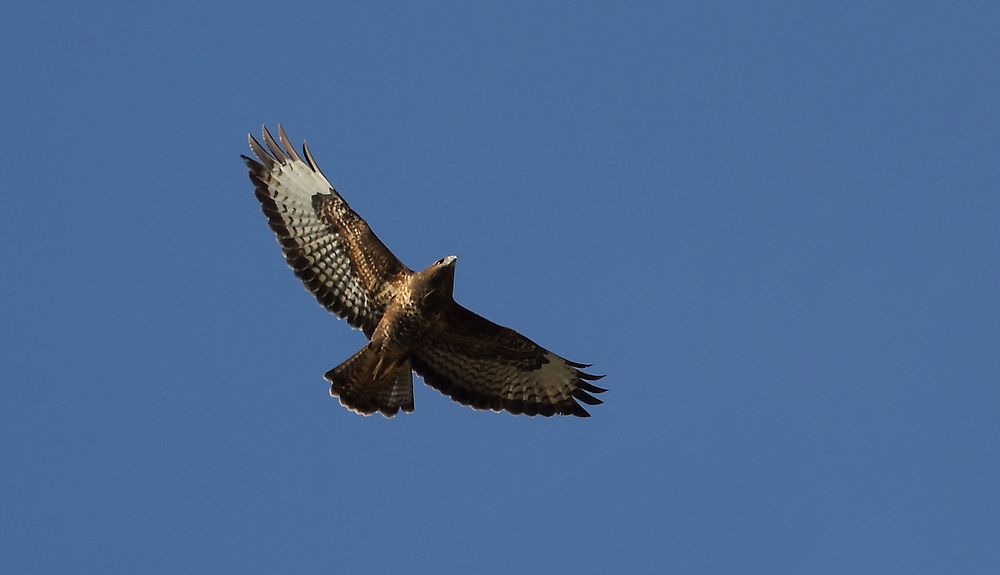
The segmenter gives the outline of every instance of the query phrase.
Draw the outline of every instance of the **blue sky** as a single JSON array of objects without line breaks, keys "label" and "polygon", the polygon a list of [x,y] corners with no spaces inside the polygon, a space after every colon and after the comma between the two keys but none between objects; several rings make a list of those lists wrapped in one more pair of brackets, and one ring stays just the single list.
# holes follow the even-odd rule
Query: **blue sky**
[{"label": "blue sky", "polygon": [[[0,46],[4,225],[1,229],[0,571],[12,573],[400,573],[996,573],[1000,568],[1000,267],[1000,11],[994,3],[799,2],[210,3],[36,3],[8,6]],[[364,337],[319,307],[285,266],[240,161],[248,133],[282,123],[293,141],[307,140],[325,174],[403,262],[418,270],[444,255],[457,254],[456,300],[572,360],[593,363],[609,390],[589,420],[516,417],[466,409],[418,382],[415,413],[390,419],[355,416],[329,397],[322,375],[361,347]]]}]

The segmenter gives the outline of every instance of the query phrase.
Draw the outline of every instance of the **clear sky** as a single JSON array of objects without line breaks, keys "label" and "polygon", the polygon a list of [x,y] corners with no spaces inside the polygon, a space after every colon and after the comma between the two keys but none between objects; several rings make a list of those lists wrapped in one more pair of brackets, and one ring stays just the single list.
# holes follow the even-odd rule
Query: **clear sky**
[{"label": "clear sky", "polygon": [[[181,2],[10,2],[0,42],[0,115],[3,119],[0,248],[0,573],[1000,573],[1000,10],[995,2],[867,2]],[[593,364],[608,391],[590,419],[517,417],[464,408],[417,381],[415,413],[388,419],[351,414],[329,396],[322,375],[359,349],[365,337],[319,307],[285,265],[240,160],[248,134],[282,123],[294,142],[306,139],[325,174],[403,262],[419,270],[444,255],[457,254],[456,300],[572,360]]]}]

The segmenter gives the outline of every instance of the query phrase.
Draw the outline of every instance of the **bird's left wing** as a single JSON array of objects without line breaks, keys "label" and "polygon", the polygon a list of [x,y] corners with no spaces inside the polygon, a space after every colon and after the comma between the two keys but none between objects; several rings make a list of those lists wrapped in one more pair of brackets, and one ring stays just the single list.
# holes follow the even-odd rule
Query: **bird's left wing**
[{"label": "bird's left wing", "polygon": [[603,377],[585,373],[580,370],[590,366],[569,361],[541,347],[515,331],[498,325],[455,303],[430,320],[421,344],[411,355],[413,369],[430,385],[459,403],[478,409],[505,410],[515,414],[552,416],[556,414],[589,417],[588,413],[576,400],[593,406],[603,402],[589,394],[607,391],[590,383]]},{"label": "bird's left wing", "polygon": [[354,212],[320,171],[307,146],[303,145],[304,161],[295,151],[280,125],[279,136],[284,149],[276,143],[265,127],[262,136],[270,154],[251,135],[247,138],[257,160],[243,156],[258,199],[288,263],[319,303],[370,337],[402,279],[413,273],[387,248],[358,214]]}]

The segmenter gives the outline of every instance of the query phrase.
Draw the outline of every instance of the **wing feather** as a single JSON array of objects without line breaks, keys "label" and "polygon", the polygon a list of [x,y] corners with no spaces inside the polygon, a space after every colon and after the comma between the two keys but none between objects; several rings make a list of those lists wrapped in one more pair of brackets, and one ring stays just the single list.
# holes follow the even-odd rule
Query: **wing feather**
[{"label": "wing feather", "polygon": [[306,162],[294,151],[283,129],[279,126],[279,136],[284,150],[264,127],[263,140],[270,154],[250,135],[249,144],[257,160],[243,156],[263,212],[276,236],[288,264],[319,303],[370,337],[400,283],[412,273],[381,241],[359,215],[353,211],[320,171],[307,146],[303,145]]},{"label": "wing feather", "polygon": [[282,127],[283,126],[278,125],[279,138],[283,147],[287,152],[290,158],[295,162],[302,163],[301,159],[298,155]]},{"label": "wing feather", "polygon": [[277,144],[266,127],[262,127],[262,135],[266,145],[270,151],[272,156],[281,164],[284,165],[288,164],[289,160],[288,156],[285,153]]},{"label": "wing feather", "polygon": [[431,322],[422,344],[411,356],[413,368],[430,385],[459,403],[481,409],[548,416],[558,414],[588,417],[589,413],[575,400],[591,405],[603,403],[589,393],[601,393],[606,390],[588,383],[601,377],[579,371],[583,365],[566,360],[546,350],[513,330],[495,324],[456,303],[450,306]]},{"label": "wing feather", "polygon": [[318,165],[314,159],[309,148],[307,143],[303,140],[303,151],[306,157],[306,159],[311,168],[318,172],[320,172]]}]

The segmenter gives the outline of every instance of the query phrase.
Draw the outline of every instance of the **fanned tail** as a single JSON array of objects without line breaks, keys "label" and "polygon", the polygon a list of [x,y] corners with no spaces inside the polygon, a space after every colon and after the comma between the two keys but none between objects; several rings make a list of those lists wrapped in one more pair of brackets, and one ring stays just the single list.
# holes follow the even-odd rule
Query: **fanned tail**
[{"label": "fanned tail", "polygon": [[409,359],[398,363],[385,364],[370,344],[360,350],[344,363],[325,374],[325,379],[331,383],[330,392],[331,396],[338,397],[341,404],[351,410],[364,415],[370,415],[380,411],[388,419],[397,414],[400,409],[408,413],[414,410],[412,375],[411,365]]}]

